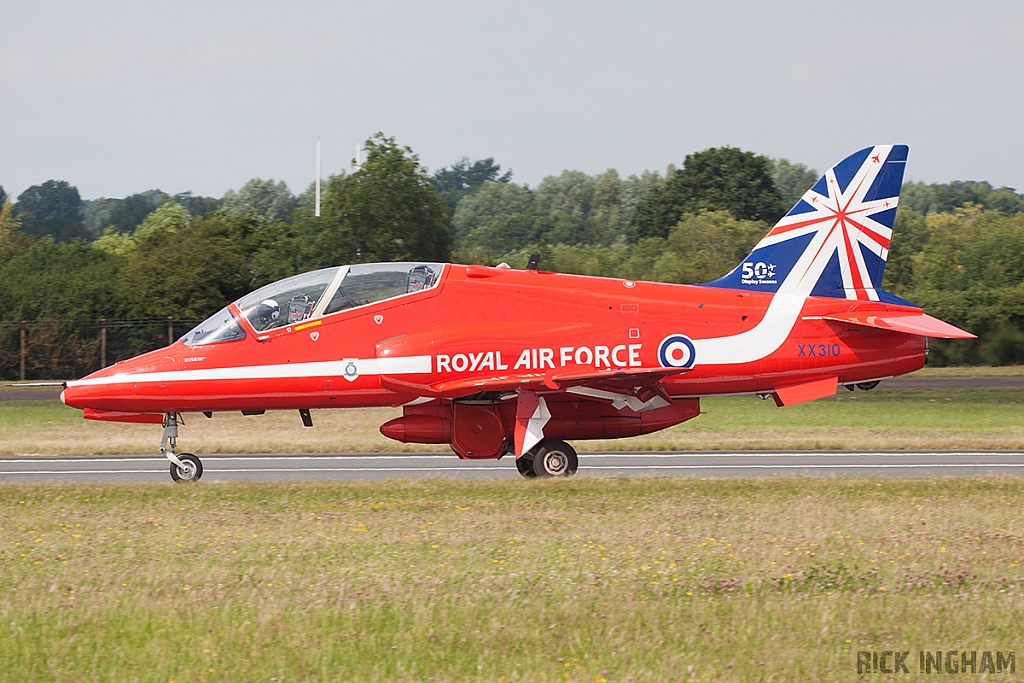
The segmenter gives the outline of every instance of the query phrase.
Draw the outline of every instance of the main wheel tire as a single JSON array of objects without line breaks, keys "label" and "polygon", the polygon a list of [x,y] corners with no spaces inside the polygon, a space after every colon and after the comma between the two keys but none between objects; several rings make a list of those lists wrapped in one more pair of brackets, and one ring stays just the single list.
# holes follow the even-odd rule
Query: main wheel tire
[{"label": "main wheel tire", "polygon": [[543,441],[536,450],[533,460],[533,470],[537,477],[569,477],[574,476],[578,468],[578,459],[576,451],[568,444],[559,440]]},{"label": "main wheel tire", "polygon": [[519,473],[525,478],[534,478],[537,476],[533,469],[534,465],[534,461],[532,457],[524,454],[523,456],[516,459],[516,466]]},{"label": "main wheel tire", "polygon": [[203,466],[199,458],[193,454],[185,453],[177,456],[184,466],[180,468],[176,463],[171,463],[170,468],[170,473],[172,478],[175,483],[181,483],[198,481],[202,477],[203,471]]}]

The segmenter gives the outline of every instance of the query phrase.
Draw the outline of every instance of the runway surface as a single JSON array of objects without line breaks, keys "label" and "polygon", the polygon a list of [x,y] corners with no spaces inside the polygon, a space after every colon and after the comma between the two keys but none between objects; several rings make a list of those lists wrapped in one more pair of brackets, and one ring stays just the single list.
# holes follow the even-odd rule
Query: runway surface
[{"label": "runway surface", "polygon": [[[791,476],[796,475],[917,477],[967,475],[1024,475],[1024,451],[858,452],[715,452],[671,453],[581,453],[579,474],[586,476]],[[271,481],[364,480],[391,478],[520,478],[510,457],[497,461],[459,461],[453,454],[402,454],[218,455],[201,455],[204,466],[203,481]],[[168,461],[155,455],[127,455],[123,456],[0,456],[0,483],[55,482],[170,482]],[[973,378],[897,378],[883,381],[878,389],[1024,388],[1024,377],[981,377]],[[58,400],[59,390],[0,390],[0,400]]]},{"label": "runway surface", "polygon": [[[828,451],[796,452],[718,452],[670,453],[584,453],[580,455],[580,476],[690,476],[713,477],[790,476],[863,476],[914,477],[981,475],[1024,475],[1024,451],[977,451],[899,452],[873,451],[851,452]],[[421,454],[216,455],[202,456],[205,482],[249,481],[262,482],[438,478],[479,479],[520,478],[510,457],[495,461],[461,461],[452,454],[435,453]],[[156,456],[141,455],[135,456],[10,456],[0,457],[0,483],[59,482],[170,482],[168,461]]]}]

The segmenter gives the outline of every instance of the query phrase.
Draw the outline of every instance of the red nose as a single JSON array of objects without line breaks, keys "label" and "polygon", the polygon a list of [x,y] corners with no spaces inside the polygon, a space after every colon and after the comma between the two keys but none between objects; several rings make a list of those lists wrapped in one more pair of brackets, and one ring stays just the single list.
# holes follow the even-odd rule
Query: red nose
[{"label": "red nose", "polygon": [[150,373],[176,369],[172,351],[161,349],[113,365],[93,373],[79,380],[70,381],[62,393],[61,400],[67,405],[75,408],[108,411],[136,411],[146,409],[140,404],[146,397],[147,389],[142,382],[133,382],[133,376],[143,373]]}]

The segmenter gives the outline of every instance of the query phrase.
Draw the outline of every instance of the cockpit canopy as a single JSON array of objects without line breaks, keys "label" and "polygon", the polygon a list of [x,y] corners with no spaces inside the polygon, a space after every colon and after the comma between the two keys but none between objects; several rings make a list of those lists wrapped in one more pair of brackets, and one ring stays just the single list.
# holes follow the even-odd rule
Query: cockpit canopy
[{"label": "cockpit canopy", "polygon": [[[444,264],[433,263],[396,262],[363,264],[322,269],[301,274],[265,286],[233,302],[258,333],[389,299],[433,288],[438,283]],[[246,333],[228,308],[224,308],[182,337],[183,342],[190,346],[242,339]]]}]

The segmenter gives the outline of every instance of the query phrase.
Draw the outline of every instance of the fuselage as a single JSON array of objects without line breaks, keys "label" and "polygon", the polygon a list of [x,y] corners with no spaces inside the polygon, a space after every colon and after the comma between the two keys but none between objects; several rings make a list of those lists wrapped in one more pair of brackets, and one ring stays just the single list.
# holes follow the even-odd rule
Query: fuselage
[{"label": "fuselage", "polygon": [[172,478],[193,481],[203,474],[195,454],[174,455],[180,412],[299,410],[304,424],[311,425],[310,408],[402,406],[401,415],[380,426],[383,436],[406,443],[448,444],[461,459],[488,459],[514,454],[522,476],[570,476],[577,470],[577,453],[566,440],[624,438],[655,432],[699,416],[701,396],[756,393],[785,407],[834,395],[840,385],[872,389],[879,380],[917,370],[925,363],[927,338],[969,338],[975,336],[937,319],[881,288],[908,150],[905,145],[878,145],[860,150],[829,169],[728,274],[702,285],[690,286],[538,272],[534,257],[526,270],[423,263],[362,264],[310,271],[260,288],[210,317],[173,345],[114,366],[67,385],[62,399],[92,419],[163,424],[161,451],[170,459]]},{"label": "fuselage", "polygon": [[[245,334],[240,339],[188,346],[184,341],[108,367],[67,386],[63,402],[82,409],[147,413],[393,406],[429,401],[416,387],[478,379],[554,376],[567,372],[608,371],[666,367],[679,369],[660,382],[671,398],[773,392],[777,387],[835,377],[839,384],[856,384],[907,373],[923,367],[926,353],[925,337],[825,320],[823,316],[841,312],[918,310],[877,302],[811,296],[784,300],[783,295],[713,287],[679,285],[476,266],[446,265],[434,287],[261,331],[234,306],[229,307]],[[665,359],[666,342],[678,335],[693,341],[690,351]]]}]

